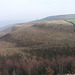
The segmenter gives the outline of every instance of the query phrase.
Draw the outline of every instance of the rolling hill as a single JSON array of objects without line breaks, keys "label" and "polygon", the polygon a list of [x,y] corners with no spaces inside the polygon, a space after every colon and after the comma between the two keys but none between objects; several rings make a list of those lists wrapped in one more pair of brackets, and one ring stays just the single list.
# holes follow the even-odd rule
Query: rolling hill
[{"label": "rolling hill", "polygon": [[0,40],[0,73],[2,73],[4,75],[54,75],[61,74],[59,75],[67,74],[69,72],[73,74],[75,74],[75,29],[74,25],[71,21],[65,20],[54,20],[52,21],[46,21],[32,22],[20,24],[16,25],[12,27],[7,28],[4,30],[0,32],[1,35]]},{"label": "rolling hill", "polygon": [[50,16],[46,17],[42,19],[36,20],[37,21],[46,21],[59,20],[70,20],[75,19],[75,14],[70,14],[66,15],[62,15]]},{"label": "rolling hill", "polygon": [[0,37],[4,36],[5,35],[14,31],[21,28],[31,26],[33,24],[31,23],[18,23],[20,24],[8,25],[2,28],[0,28]]},{"label": "rolling hill", "polygon": [[[18,47],[22,48],[26,48],[26,49],[24,49],[27,51],[27,47],[29,52],[31,49],[35,49],[31,52],[35,51],[33,52],[36,52],[38,48],[38,50],[42,50],[46,49],[50,51],[55,49],[58,50],[60,47],[61,49],[62,50],[59,54],[61,54],[63,48],[66,50],[67,50],[67,48],[71,49],[75,47],[74,45],[75,43],[75,37],[74,39],[75,34],[73,24],[70,23],[66,21],[61,20],[57,21],[51,21],[39,22],[30,24],[26,24],[30,26],[25,26],[25,24],[21,25],[16,25],[16,27],[20,27],[20,29],[18,29],[1,37],[0,39],[0,43],[4,45],[1,46],[2,49],[2,46],[6,48],[6,45],[8,49],[11,48],[11,49],[16,48],[20,48]],[[72,50],[75,51],[75,49]],[[11,43],[11,47],[10,45]],[[9,49],[8,51],[10,51]],[[72,55],[74,55],[73,53]]]},{"label": "rolling hill", "polygon": [[[10,21],[10,22],[8,21],[4,21],[6,22],[1,21],[1,24],[4,23],[8,24],[8,23],[9,22],[9,23],[10,24],[12,25],[9,25],[8,25],[2,28],[0,28],[0,37],[13,31],[21,27],[23,26],[21,25],[25,26],[29,26],[30,23],[33,24],[37,22],[43,21],[47,21],[58,20],[65,20],[73,24],[74,20],[75,20],[75,14],[69,14],[67,15],[63,15],[51,16],[41,19],[34,21],[28,23],[27,24],[29,25],[22,25],[27,23],[24,23],[21,23],[21,20],[20,23],[17,22],[19,22],[20,21]],[[18,23],[18,24],[12,24],[10,23],[14,22],[12,23]],[[20,27],[15,27],[18,26]],[[72,20],[73,22],[71,22]],[[71,20],[71,21],[70,22],[70,20]]]}]

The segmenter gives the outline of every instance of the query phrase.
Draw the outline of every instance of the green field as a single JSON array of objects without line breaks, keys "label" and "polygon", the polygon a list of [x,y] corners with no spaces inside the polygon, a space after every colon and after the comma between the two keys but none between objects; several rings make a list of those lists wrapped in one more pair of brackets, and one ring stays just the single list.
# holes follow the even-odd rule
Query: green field
[{"label": "green field", "polygon": [[73,22],[71,23],[75,24],[75,19],[71,20],[66,20],[69,22]]}]

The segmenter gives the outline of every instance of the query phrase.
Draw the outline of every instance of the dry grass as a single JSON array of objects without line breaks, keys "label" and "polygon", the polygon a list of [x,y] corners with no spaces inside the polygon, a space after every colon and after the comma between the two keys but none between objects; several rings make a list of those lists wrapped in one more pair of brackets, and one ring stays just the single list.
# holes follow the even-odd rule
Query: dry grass
[{"label": "dry grass", "polygon": [[[7,55],[11,55],[15,53],[18,53],[16,54],[20,53],[21,55],[21,52],[23,56],[24,53],[21,51],[26,50],[32,50],[41,49],[41,50],[46,48],[49,49],[53,47],[62,47],[60,48],[67,47],[71,47],[71,48],[75,46],[75,34],[73,30],[74,30],[73,26],[72,24],[65,21],[61,21],[63,20],[59,21],[50,21],[42,22],[34,23],[33,27],[31,23],[29,24],[22,24],[22,26],[20,25],[15,26],[17,27],[21,27],[21,29],[19,29],[15,31],[14,31],[9,34],[5,36],[0,39],[0,53],[6,56]],[[44,25],[43,27],[39,27],[42,25]],[[26,26],[27,25],[29,26]]]}]

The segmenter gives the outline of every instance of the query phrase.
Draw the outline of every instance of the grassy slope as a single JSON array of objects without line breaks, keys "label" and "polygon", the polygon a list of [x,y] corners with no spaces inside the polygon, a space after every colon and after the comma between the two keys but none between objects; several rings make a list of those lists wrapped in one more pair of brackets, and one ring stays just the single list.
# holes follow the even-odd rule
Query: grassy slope
[{"label": "grassy slope", "polygon": [[73,23],[74,25],[75,23],[75,19],[71,19],[73,20],[66,20]]},{"label": "grassy slope", "polygon": [[66,20],[71,23],[72,23],[74,28],[74,33],[75,31],[75,19],[70,19],[72,20]]},{"label": "grassy slope", "polygon": [[50,16],[46,17],[42,19],[36,20],[37,21],[46,21],[59,20],[68,20],[75,19],[75,14],[71,14],[67,15],[62,15]]}]

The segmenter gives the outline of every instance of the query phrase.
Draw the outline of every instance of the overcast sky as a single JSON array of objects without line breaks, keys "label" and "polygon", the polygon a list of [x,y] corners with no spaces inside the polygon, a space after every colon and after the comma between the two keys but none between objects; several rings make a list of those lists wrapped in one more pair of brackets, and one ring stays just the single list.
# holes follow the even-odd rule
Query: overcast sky
[{"label": "overcast sky", "polygon": [[75,0],[0,0],[0,20],[23,20],[28,21],[38,19],[49,16],[54,15],[69,14],[75,14]]}]

